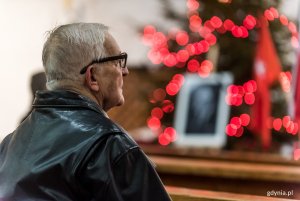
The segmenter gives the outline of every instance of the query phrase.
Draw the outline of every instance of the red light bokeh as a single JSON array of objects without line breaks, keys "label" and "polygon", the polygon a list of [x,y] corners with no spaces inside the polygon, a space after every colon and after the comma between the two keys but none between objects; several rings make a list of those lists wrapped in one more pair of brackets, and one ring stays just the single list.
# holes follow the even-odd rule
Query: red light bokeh
[{"label": "red light bokeh", "polygon": [[226,30],[228,31],[232,31],[232,29],[233,29],[235,25],[232,20],[228,19],[227,18],[224,22],[224,25],[223,25]]},{"label": "red light bokeh", "polygon": [[294,123],[294,128],[291,134],[294,135],[298,134],[299,128],[299,127],[298,123]]},{"label": "red light bokeh", "polygon": [[197,72],[200,65],[199,66],[199,62],[195,59],[193,59],[189,61],[187,67],[188,71],[193,72]]},{"label": "red light bokeh", "polygon": [[153,108],[151,111],[151,116],[153,117],[157,117],[155,118],[161,119],[162,118],[164,113],[163,112],[161,108],[157,107]]},{"label": "red light bokeh", "polygon": [[194,0],[187,0],[187,8],[191,11],[195,11],[199,8],[199,4],[200,5],[198,1]]},{"label": "red light bokeh", "polygon": [[256,21],[255,17],[251,15],[247,15],[243,22],[244,27],[245,27],[250,30],[254,28],[255,27],[257,22]]},{"label": "red light bokeh", "polygon": [[189,40],[189,36],[188,36],[187,32],[183,31],[181,31],[177,33],[176,36],[176,41],[179,45],[183,46],[187,44]]},{"label": "red light bokeh", "polygon": [[190,24],[189,28],[190,26],[191,31],[196,32],[197,32],[197,31],[201,26],[202,22],[201,18],[197,15],[192,15],[189,19]]},{"label": "red light bokeh", "polygon": [[168,127],[164,130],[164,133],[167,137],[168,135],[169,140],[172,142],[174,142],[175,141],[177,137],[176,130],[172,127]]},{"label": "red light bokeh", "polygon": [[163,62],[165,66],[170,67],[171,67],[175,66],[178,62],[175,54],[171,53],[169,54],[165,57],[164,58]]},{"label": "red light bokeh", "polygon": [[234,136],[237,132],[237,126],[233,124],[228,124],[226,127],[225,131],[228,136]]},{"label": "red light bokeh", "polygon": [[221,27],[223,23],[221,19],[217,16],[213,16],[210,20],[210,22],[213,27],[213,28],[217,29],[215,28],[220,28]]},{"label": "red light bokeh", "polygon": [[176,95],[179,91],[179,89],[180,89],[178,85],[174,83],[170,83],[166,86],[166,90],[167,94],[170,94],[168,95],[172,96]]},{"label": "red light bokeh", "polygon": [[246,93],[244,96],[244,100],[246,104],[250,105],[254,104],[255,100],[255,97],[253,93]]},{"label": "red light bokeh", "polygon": [[233,136],[237,137],[241,137],[242,136],[244,132],[244,128],[243,127],[239,127],[237,130],[235,135]]},{"label": "red light bokeh", "polygon": [[250,121],[250,116],[247,114],[245,113],[240,115],[241,123],[242,126],[248,126]]},{"label": "red light bokeh", "polygon": [[285,15],[281,15],[279,19],[282,24],[286,26],[287,26],[289,22],[287,17]]},{"label": "red light bokeh", "polygon": [[163,101],[165,98],[166,97],[166,93],[164,89],[160,88],[156,89],[153,91],[153,98],[157,101]]},{"label": "red light bokeh", "polygon": [[[142,39],[144,44],[152,47],[147,56],[153,64],[163,64],[168,67],[187,67],[187,71],[194,73],[198,73],[199,76],[208,77],[213,70],[213,66],[211,62],[207,60],[200,63],[193,58],[189,61],[190,57],[202,54],[208,52],[211,46],[216,44],[218,33],[223,34],[230,31],[233,36],[237,38],[245,38],[249,37],[249,31],[257,26],[257,21],[255,17],[251,15],[247,15],[243,20],[242,25],[236,25],[231,19],[225,19],[224,22],[218,16],[214,16],[203,22],[197,11],[200,5],[197,0],[187,0],[188,13],[189,19],[189,26],[195,37],[198,33],[202,39],[198,40],[193,40],[194,42],[189,44],[190,36],[186,31],[179,30],[175,28],[166,35],[161,32],[158,32],[154,26],[150,25],[145,26]],[[183,76],[176,75],[172,79],[166,86],[165,90],[159,89],[153,92],[150,102],[155,103],[160,102],[161,107],[156,107],[151,110],[151,116],[147,122],[149,127],[160,132],[162,128],[160,120],[164,115],[164,113],[169,113],[174,111],[174,104],[169,100],[165,100],[167,94],[172,97],[178,93],[184,81]],[[255,103],[255,97],[254,93],[257,89],[257,84],[253,79],[240,86],[236,85],[229,86],[227,90],[226,103],[235,106],[240,106],[244,102],[249,105]],[[288,28],[291,33],[291,43],[293,47],[298,48],[299,44],[297,28],[295,24],[287,19],[285,15],[279,15],[278,10],[272,7],[264,11],[264,16],[268,21],[272,21],[278,18],[281,23]],[[230,122],[226,127],[226,135],[238,137],[243,136],[244,126],[248,126],[251,117],[247,114],[241,114],[240,117],[233,117]],[[288,133],[295,135],[298,133],[298,123],[291,121],[290,116],[286,116],[281,119],[277,118],[269,122],[269,127],[279,131],[283,126]],[[163,145],[168,145],[172,140],[173,132],[167,131],[173,129],[176,134],[175,128],[168,127],[159,137],[159,143]],[[291,81],[291,76],[290,72],[281,72],[281,84],[284,91],[289,92]],[[175,40],[177,44],[183,47],[175,52],[170,52],[168,45],[168,40]],[[218,32],[216,35],[214,31]]]},{"label": "red light bokeh", "polygon": [[232,119],[231,117],[230,124],[233,124],[237,127],[235,128],[240,128],[242,124],[241,125],[242,122],[240,118],[238,117],[233,117]]},{"label": "red light bokeh", "polygon": [[183,75],[181,74],[175,74],[172,78],[172,80],[176,82],[180,87],[184,84],[184,80],[185,80]]},{"label": "red light bokeh", "polygon": [[273,21],[275,18],[273,14],[270,10],[266,10],[264,11],[264,15],[269,21]]},{"label": "red light bokeh", "polygon": [[233,36],[237,38],[241,38],[243,35],[243,31],[240,27],[240,26],[235,25],[232,29],[232,31],[231,31]]},{"label": "red light bokeh", "polygon": [[158,140],[159,144],[164,146],[168,146],[166,145],[170,144],[170,139],[169,141],[168,136],[163,133],[159,135]]},{"label": "red light bokeh", "polygon": [[274,17],[274,18],[278,18],[279,16],[278,10],[276,8],[272,7],[269,9],[271,11]]},{"label": "red light bokeh", "polygon": [[292,34],[295,33],[293,34],[297,33],[297,25],[296,27],[295,23],[291,22],[288,23],[288,28]]},{"label": "red light bokeh", "polygon": [[165,113],[169,113],[174,111],[174,104],[169,100],[164,100],[162,104],[162,109]]},{"label": "red light bokeh", "polygon": [[152,130],[157,130],[161,127],[161,123],[160,119],[159,119],[156,117],[150,117],[147,122],[148,127]]},{"label": "red light bokeh", "polygon": [[288,116],[284,116],[282,120],[283,126],[286,128],[288,128],[291,122],[291,118]]},{"label": "red light bokeh", "polygon": [[208,45],[212,45],[216,44],[217,40],[218,39],[214,36],[216,35],[210,34],[209,34],[205,37],[205,41],[206,41],[210,44]]},{"label": "red light bokeh", "polygon": [[184,48],[189,52],[187,53],[191,56],[195,54],[195,49],[194,45],[190,44],[189,44]]},{"label": "red light bokeh", "polygon": [[282,125],[282,120],[279,118],[277,118],[273,120],[273,128],[277,131],[279,131],[281,129]]},{"label": "red light bokeh", "polygon": [[189,58],[189,54],[187,50],[179,50],[177,53],[176,58],[178,62],[186,62]]}]

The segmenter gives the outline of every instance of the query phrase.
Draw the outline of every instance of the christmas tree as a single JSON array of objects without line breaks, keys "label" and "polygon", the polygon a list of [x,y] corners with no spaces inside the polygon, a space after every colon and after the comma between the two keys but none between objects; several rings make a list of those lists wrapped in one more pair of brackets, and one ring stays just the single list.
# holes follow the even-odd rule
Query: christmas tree
[{"label": "christmas tree", "polygon": [[[288,20],[286,16],[279,13],[277,9],[280,4],[279,0],[270,1],[256,0],[247,1],[239,0],[187,0],[187,13],[183,16],[172,7],[172,2],[168,0],[163,0],[166,17],[175,21],[179,26],[170,31],[153,25],[144,26],[143,42],[150,47],[148,57],[153,64],[159,65],[174,73],[165,84],[154,91],[150,100],[153,104],[153,109],[148,120],[148,126],[159,135],[158,139],[160,144],[167,145],[176,139],[176,131],[173,127],[173,115],[176,97],[184,81],[182,74],[186,72],[197,74],[201,77],[208,77],[213,72],[230,71],[234,77],[234,84],[228,88],[227,102],[231,107],[231,117],[228,127],[224,131],[229,137],[227,148],[233,148],[258,150],[262,147],[269,150],[277,150],[281,143],[293,139],[298,131],[298,124],[290,120],[287,113],[287,106],[286,95],[290,88],[291,75],[290,71],[293,63],[288,56],[298,44],[298,36],[297,29],[294,23]],[[251,108],[259,99],[259,93],[255,88],[262,89],[256,84],[254,68],[258,41],[262,38],[260,34],[263,25],[271,33],[270,38],[275,47],[275,54],[279,56],[280,71],[269,84],[267,89],[270,93],[271,111],[264,126],[273,134],[272,144],[268,144],[268,139],[263,140],[262,131],[253,129],[251,122],[255,121]]]}]

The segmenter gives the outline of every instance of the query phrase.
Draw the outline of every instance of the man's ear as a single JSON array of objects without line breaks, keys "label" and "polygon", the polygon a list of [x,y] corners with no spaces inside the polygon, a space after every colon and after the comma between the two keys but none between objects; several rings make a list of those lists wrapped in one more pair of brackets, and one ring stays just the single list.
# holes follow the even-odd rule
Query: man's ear
[{"label": "man's ear", "polygon": [[91,66],[90,65],[87,69],[86,73],[85,74],[85,79],[88,86],[90,90],[98,92],[100,89],[99,83],[98,82],[95,77],[95,69]]}]

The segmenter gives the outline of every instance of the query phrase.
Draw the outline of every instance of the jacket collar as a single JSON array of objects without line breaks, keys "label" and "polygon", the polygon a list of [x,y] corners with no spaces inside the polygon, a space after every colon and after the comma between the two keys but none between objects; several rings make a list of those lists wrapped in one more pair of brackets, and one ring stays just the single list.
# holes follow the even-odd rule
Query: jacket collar
[{"label": "jacket collar", "polygon": [[46,91],[37,91],[35,95],[35,98],[32,105],[33,108],[58,107],[70,107],[85,108],[93,110],[99,113],[103,113],[106,117],[107,116],[106,112],[102,110],[99,105],[90,99],[82,95],[72,91],[62,90],[58,90],[50,91],[44,90]]}]

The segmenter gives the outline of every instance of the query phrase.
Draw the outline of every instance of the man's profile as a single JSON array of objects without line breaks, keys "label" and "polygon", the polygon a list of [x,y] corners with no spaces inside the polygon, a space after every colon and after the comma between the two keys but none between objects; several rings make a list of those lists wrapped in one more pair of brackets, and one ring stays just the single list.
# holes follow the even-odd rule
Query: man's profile
[{"label": "man's profile", "polygon": [[50,32],[43,49],[42,59],[47,81],[47,91],[37,91],[33,102],[32,111],[22,123],[0,143],[0,201],[44,200],[53,201],[83,201],[87,200],[116,201],[169,201],[170,199],[152,164],[139,147],[128,135],[126,131],[109,119],[106,112],[113,107],[122,105],[124,101],[122,90],[123,84],[123,77],[129,74],[126,66],[127,54],[121,51],[117,43],[104,25],[96,23],[76,23],[60,26]]}]

